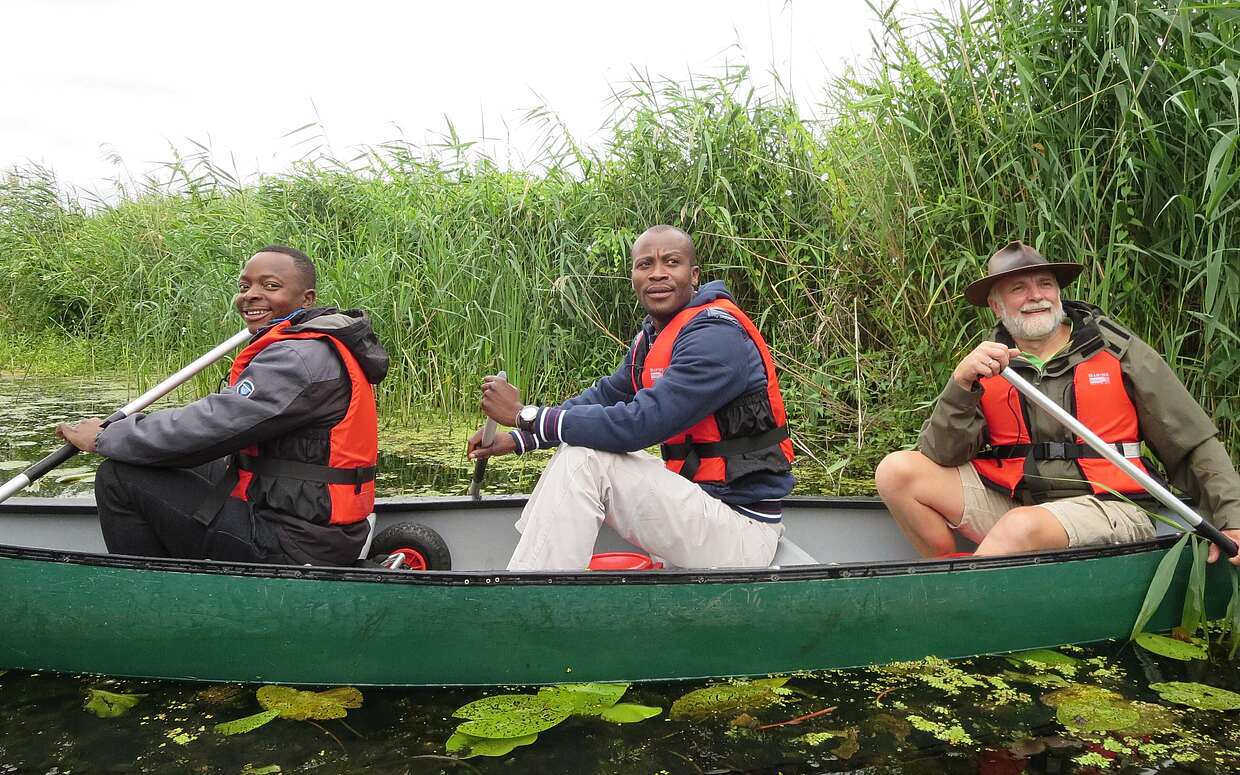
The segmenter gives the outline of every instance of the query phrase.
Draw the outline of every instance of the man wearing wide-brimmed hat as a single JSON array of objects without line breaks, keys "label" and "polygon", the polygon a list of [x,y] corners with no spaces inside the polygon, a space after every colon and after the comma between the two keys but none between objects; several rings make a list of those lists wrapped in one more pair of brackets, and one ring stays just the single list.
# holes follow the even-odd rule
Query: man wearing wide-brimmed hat
[{"label": "man wearing wide-brimmed hat", "polygon": [[[999,373],[1009,365],[1137,465],[1158,477],[1154,462],[1141,456],[1148,449],[1165,465],[1170,481],[1197,499],[1214,525],[1240,541],[1240,480],[1211,420],[1155,351],[1092,304],[1061,300],[1059,293],[1083,271],[1079,263],[1051,263],[1031,246],[1014,240],[990,257],[987,276],[965,288],[965,298],[976,307],[988,306],[999,321],[990,335],[959,362],[921,432],[916,450],[889,453],[876,470],[876,486],[902,530],[923,556],[940,556],[956,550],[956,531],[978,544],[977,554],[988,555],[1134,541],[1153,537],[1154,528],[1143,507],[1152,505],[1144,490],[1124,472],[1083,443],[1055,419],[1031,407]],[[1211,546],[1211,562],[1219,549]]]}]

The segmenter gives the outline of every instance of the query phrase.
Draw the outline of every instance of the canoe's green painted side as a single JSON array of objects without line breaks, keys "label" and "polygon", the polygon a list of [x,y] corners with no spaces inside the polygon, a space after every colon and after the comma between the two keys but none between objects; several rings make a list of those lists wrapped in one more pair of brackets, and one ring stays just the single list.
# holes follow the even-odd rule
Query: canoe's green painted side
[{"label": "canoe's green painted side", "polygon": [[[468,586],[271,578],[124,568],[10,558],[0,560],[0,667],[169,678],[317,684],[398,685],[515,684],[581,680],[643,680],[766,673],[863,665],[935,655],[949,657],[1126,637],[1163,550],[1127,555],[1010,567],[872,577],[730,583],[549,584],[473,583]],[[1167,628],[1176,623],[1187,572],[1187,552],[1178,578],[1153,625]],[[1221,563],[1210,575],[1210,607],[1220,616],[1230,586]]]}]

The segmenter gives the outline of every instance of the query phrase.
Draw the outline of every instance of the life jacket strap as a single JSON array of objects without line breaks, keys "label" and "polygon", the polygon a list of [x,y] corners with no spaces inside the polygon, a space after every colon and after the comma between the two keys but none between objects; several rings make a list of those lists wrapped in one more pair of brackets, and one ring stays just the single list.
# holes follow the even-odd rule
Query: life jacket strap
[{"label": "life jacket strap", "polygon": [[207,495],[194,512],[193,518],[204,526],[209,526],[224,504],[232,491],[239,481],[239,471],[236,463],[237,453],[229,457],[229,462],[221,478],[212,487]]},{"label": "life jacket strap", "polygon": [[[1023,459],[1031,456],[1036,460],[1066,460],[1102,458],[1103,456],[1088,445],[1063,442],[1043,442],[1035,444],[998,445],[977,454],[976,458],[987,459]],[[1137,442],[1123,442],[1109,445],[1126,458],[1139,458],[1141,454],[1141,445]]]},{"label": "life jacket strap", "polygon": [[243,453],[238,455],[238,468],[260,475],[284,477],[329,484],[353,484],[356,492],[360,492],[362,484],[375,480],[377,466],[349,468],[326,466],[285,459],[262,457],[253,457]]},{"label": "life jacket strap", "polygon": [[789,437],[788,426],[783,425],[753,436],[743,436],[712,442],[688,442],[676,444],[662,444],[660,448],[664,460],[685,460],[690,458],[691,452],[698,458],[707,458],[728,457],[749,452],[758,451],[776,446]]}]

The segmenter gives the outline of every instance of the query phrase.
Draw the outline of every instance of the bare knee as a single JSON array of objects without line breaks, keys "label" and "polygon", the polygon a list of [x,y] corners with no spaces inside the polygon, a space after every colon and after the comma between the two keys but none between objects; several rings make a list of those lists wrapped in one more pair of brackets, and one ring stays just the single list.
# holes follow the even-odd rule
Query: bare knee
[{"label": "bare knee", "polygon": [[1066,548],[1068,544],[1068,536],[1059,521],[1046,509],[1033,506],[1014,508],[1003,515],[989,532],[979,547],[978,554],[994,554]]},{"label": "bare knee", "polygon": [[903,450],[890,453],[884,457],[875,470],[875,483],[880,496],[885,499],[902,494],[910,494],[910,488],[914,486],[922,476],[937,466],[923,454],[914,450]]}]

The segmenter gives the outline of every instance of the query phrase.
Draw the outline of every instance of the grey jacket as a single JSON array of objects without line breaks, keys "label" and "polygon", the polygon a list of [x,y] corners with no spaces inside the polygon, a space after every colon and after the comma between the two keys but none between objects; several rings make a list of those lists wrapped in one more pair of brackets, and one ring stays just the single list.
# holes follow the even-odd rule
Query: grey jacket
[{"label": "grey jacket", "polygon": [[[1064,307],[1074,327],[1070,344],[1039,370],[1022,357],[1014,359],[1011,366],[1062,407],[1068,408],[1074,367],[1096,351],[1099,341],[1119,358],[1124,378],[1137,410],[1141,439],[1165,467],[1169,481],[1196,499],[1219,529],[1240,528],[1240,478],[1218,436],[1217,428],[1165,362],[1150,346],[1103,314],[1099,308],[1082,302],[1064,301]],[[944,467],[962,465],[986,448],[986,425],[980,405],[981,389],[965,390],[950,379],[919,435],[918,450]],[[1031,461],[1016,495],[1025,502],[1034,503],[1091,493],[1091,489],[1072,460]],[[1034,442],[1074,442],[1072,433],[1035,407],[1026,419]],[[991,340],[1015,346],[1011,337],[1001,324],[991,332]]]},{"label": "grey jacket", "polygon": [[[259,445],[264,456],[324,465],[330,460],[330,429],[345,416],[352,391],[347,372],[332,346],[324,340],[307,339],[275,341],[260,351],[232,385],[183,407],[132,416],[107,426],[97,437],[97,453],[130,464],[165,467],[192,467],[230,455],[250,445]],[[357,557],[368,531],[368,524],[330,525],[331,504],[326,484],[282,477],[265,482],[260,492],[249,491],[254,517],[270,520],[284,551],[295,560],[315,564],[349,564]],[[363,312],[318,308],[303,312],[290,330],[320,330],[331,334],[349,348],[373,383],[386,375],[388,359]]]}]

